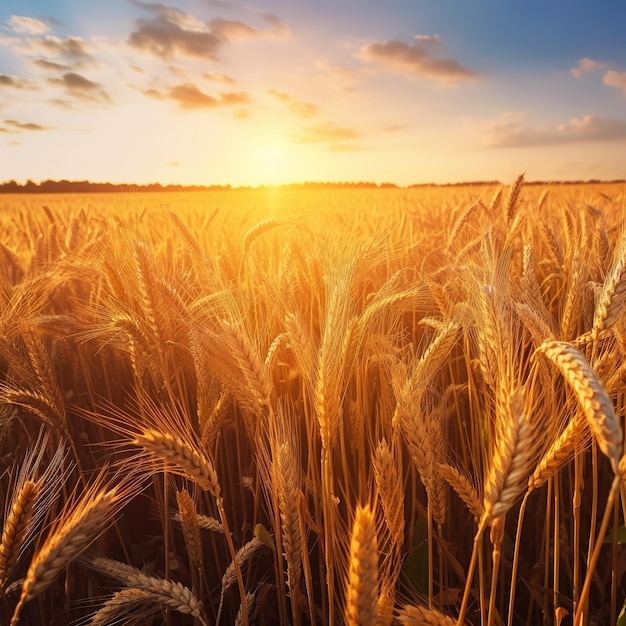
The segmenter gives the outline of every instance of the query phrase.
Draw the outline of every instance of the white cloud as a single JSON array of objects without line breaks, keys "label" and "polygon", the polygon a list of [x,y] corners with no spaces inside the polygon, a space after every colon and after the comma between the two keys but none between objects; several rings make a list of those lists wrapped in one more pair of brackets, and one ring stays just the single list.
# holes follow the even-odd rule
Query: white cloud
[{"label": "white cloud", "polygon": [[25,34],[31,34],[38,35],[43,34],[49,31],[49,27],[45,23],[38,19],[32,17],[24,16],[11,15],[7,23],[11,30],[16,33]]}]

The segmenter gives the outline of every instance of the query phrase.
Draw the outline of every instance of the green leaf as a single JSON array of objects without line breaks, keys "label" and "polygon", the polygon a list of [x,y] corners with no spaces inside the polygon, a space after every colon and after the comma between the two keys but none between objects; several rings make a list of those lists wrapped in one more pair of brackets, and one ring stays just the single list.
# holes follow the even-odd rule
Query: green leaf
[{"label": "green leaf", "polygon": [[616,536],[616,540],[618,544],[622,544],[626,543],[626,524],[618,527],[612,532],[607,535],[603,543],[612,543],[614,536]]},{"label": "green leaf", "polygon": [[417,592],[424,594],[428,594],[428,556],[427,533],[427,522],[422,516],[418,516],[414,529],[412,547],[404,562],[402,569],[403,574]]},{"label": "green leaf", "polygon": [[616,626],[626,626],[626,600],[619,615],[616,624]]}]

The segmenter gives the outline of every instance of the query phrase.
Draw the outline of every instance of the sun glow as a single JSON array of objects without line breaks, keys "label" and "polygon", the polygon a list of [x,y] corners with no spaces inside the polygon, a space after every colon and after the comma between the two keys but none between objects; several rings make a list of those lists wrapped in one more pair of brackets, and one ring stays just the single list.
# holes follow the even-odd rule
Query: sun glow
[{"label": "sun glow", "polygon": [[293,157],[287,145],[278,143],[266,143],[258,146],[254,151],[252,157],[252,167],[254,178],[258,184],[281,184],[290,181],[290,176],[293,171]]}]

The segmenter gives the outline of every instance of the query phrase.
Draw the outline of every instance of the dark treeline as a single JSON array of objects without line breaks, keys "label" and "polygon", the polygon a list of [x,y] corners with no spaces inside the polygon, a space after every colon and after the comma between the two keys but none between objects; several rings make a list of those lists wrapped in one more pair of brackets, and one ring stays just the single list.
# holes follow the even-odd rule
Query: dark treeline
[{"label": "dark treeline", "polygon": [[384,182],[379,184],[372,182],[315,182],[311,181],[281,185],[263,185],[258,187],[242,186],[234,188],[230,185],[179,185],[175,184],[163,185],[159,183],[141,184],[127,184],[101,183],[88,181],[48,180],[38,183],[28,180],[24,185],[12,180],[0,184],[0,193],[103,193],[126,192],[160,192],[183,191],[219,191],[261,189],[278,187],[286,189],[323,189],[346,188],[397,188],[398,186],[393,183]]},{"label": "dark treeline", "polygon": [[[29,180],[22,184],[12,180],[0,184],[0,193],[28,194],[37,193],[106,193],[133,192],[230,191],[273,188],[301,190],[318,189],[388,189],[401,188],[394,183],[386,182],[381,183],[358,181],[360,182],[320,182],[310,181],[280,185],[263,185],[255,187],[249,186],[232,187],[231,185],[183,185],[173,184],[163,185],[159,183],[142,184],[125,184],[105,183],[88,181],[48,180],[37,183]],[[446,183],[421,183],[409,185],[406,188],[473,186],[494,186],[501,185],[500,181],[481,181]],[[601,181],[596,179],[584,181],[540,181],[526,182],[525,185],[616,183],[623,183],[624,180]]]}]

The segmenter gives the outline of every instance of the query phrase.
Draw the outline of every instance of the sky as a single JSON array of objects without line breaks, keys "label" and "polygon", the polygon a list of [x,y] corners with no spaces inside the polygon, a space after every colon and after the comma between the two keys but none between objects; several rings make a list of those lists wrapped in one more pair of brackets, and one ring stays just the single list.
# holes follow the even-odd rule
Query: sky
[{"label": "sky", "polygon": [[509,183],[524,171],[528,180],[626,179],[626,2],[614,0],[598,3],[587,0],[261,0],[259,5],[215,0],[189,0],[159,3],[140,0],[108,0],[104,2],[29,0],[0,1],[0,180],[87,179],[100,182],[252,186],[310,181],[367,181],[406,184],[493,180]]}]

